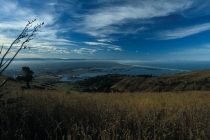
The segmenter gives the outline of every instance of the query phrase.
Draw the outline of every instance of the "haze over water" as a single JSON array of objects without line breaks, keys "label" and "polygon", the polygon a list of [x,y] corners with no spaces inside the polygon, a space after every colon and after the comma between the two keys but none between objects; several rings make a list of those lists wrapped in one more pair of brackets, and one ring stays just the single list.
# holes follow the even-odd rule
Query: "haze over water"
[{"label": "haze over water", "polygon": [[21,73],[21,69],[23,66],[27,66],[31,68],[35,73],[35,75],[46,75],[44,74],[61,75],[69,76],[73,73],[77,71],[78,75],[76,76],[87,77],[91,77],[99,75],[114,74],[125,74],[134,75],[151,74],[155,76],[160,76],[158,75],[177,73],[196,70],[206,69],[210,68],[210,61],[150,61],[130,60],[15,60],[8,68],[4,73],[5,75],[14,76],[15,74],[19,74]]}]

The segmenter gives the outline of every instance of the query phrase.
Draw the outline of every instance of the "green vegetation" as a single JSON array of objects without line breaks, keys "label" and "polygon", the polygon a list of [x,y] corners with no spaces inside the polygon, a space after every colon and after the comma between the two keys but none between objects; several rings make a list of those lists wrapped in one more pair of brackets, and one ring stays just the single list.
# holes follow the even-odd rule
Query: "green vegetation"
[{"label": "green vegetation", "polygon": [[31,88],[29,82],[31,82],[34,77],[33,76],[34,72],[28,67],[24,66],[23,68],[22,66],[22,70],[24,74],[24,76],[18,76],[17,75],[16,80],[21,81],[25,81],[26,83],[26,88],[29,88],[27,89]]},{"label": "green vegetation", "polygon": [[[33,20],[28,22],[25,27],[15,40],[5,49],[3,44],[0,50],[0,76],[4,72],[22,49],[29,49],[31,48],[25,45],[26,44],[35,38],[36,35],[39,30],[40,27],[44,25],[44,22],[38,24],[33,27],[33,29],[30,29],[35,21],[37,20],[35,19]],[[2,80],[2,82],[0,84],[0,99],[9,92],[4,92],[3,86],[5,85],[7,81],[11,80],[12,79],[7,77],[6,79]],[[17,45],[20,44],[19,48]],[[14,47],[15,44],[16,46]],[[14,80],[13,78],[12,80]]]},{"label": "green vegetation", "polygon": [[94,139],[104,139],[124,140],[153,139],[209,139],[210,121],[209,122],[210,114],[210,101],[209,103],[210,96],[209,92],[199,91],[196,92],[164,93],[83,93],[68,91],[34,90],[16,91],[7,95],[10,99],[14,97],[13,103],[8,102],[6,105],[0,107],[0,139],[81,139],[85,139],[89,140]]},{"label": "green vegetation", "polygon": [[140,77],[143,78],[151,78],[154,76],[150,75],[131,75],[115,74],[109,74],[107,75],[97,76],[90,78],[86,79],[83,81],[79,81],[78,83],[79,87],[83,87],[82,91],[87,92],[119,92],[119,90],[112,89],[112,86],[116,84],[122,80],[128,78]]}]

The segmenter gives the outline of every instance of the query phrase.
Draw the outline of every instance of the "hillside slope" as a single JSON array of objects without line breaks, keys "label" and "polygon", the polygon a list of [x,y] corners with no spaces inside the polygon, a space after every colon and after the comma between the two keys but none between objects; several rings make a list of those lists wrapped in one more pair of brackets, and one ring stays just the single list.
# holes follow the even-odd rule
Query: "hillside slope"
[{"label": "hillside slope", "polygon": [[142,91],[153,92],[174,91],[190,91],[194,90],[205,91],[209,91],[210,89],[210,69],[206,69],[208,70],[203,70],[190,72],[186,72],[177,74],[165,75],[157,77],[128,77],[120,81],[111,87],[112,91],[116,91],[125,92],[125,91],[130,92]]}]

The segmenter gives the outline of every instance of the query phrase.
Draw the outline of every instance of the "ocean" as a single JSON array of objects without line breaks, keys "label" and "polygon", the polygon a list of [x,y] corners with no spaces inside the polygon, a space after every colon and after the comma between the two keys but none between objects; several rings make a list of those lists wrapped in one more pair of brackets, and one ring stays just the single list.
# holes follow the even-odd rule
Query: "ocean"
[{"label": "ocean", "polygon": [[131,60],[122,60],[118,61],[119,64],[130,65],[138,67],[147,70],[143,72],[150,73],[150,72],[154,75],[159,76],[159,75],[175,73],[184,72],[193,71],[197,70],[210,69],[210,61],[149,61]]},{"label": "ocean", "polygon": [[205,69],[210,69],[210,61],[152,61],[130,60],[52,60],[44,59],[42,60],[17,60],[13,61],[9,67],[5,70],[6,71],[2,74],[14,77],[12,76],[21,74],[21,69],[23,66],[27,66],[34,71],[35,75],[43,75],[47,74],[54,75],[61,75],[61,81],[75,81],[90,77],[97,76],[97,75],[116,74],[142,75],[148,75],[159,76],[165,74],[170,74],[191,71]]}]

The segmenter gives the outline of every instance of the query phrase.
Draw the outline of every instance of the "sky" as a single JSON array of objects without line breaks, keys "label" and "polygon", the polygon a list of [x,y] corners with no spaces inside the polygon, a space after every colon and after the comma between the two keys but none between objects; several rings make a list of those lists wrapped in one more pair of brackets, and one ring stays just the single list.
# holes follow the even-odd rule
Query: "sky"
[{"label": "sky", "polygon": [[[41,0],[0,0],[0,45],[3,45],[3,53],[23,30],[28,21],[36,20],[33,26],[39,23],[45,23],[39,30],[35,38],[26,44],[31,49],[23,49],[18,55],[19,58],[46,58],[79,59],[127,59],[131,60],[135,59],[140,60],[210,60],[210,1],[204,0]],[[17,48],[20,47],[20,44],[14,44],[10,55],[14,54]]]}]

